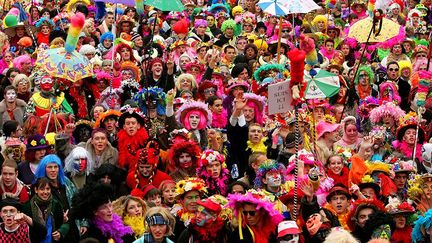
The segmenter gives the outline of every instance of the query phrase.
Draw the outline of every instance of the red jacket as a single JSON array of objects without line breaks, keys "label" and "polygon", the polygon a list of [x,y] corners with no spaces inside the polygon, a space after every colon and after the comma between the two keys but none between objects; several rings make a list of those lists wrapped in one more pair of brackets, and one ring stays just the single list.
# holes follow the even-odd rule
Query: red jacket
[{"label": "red jacket", "polygon": [[334,180],[334,185],[340,183],[344,185],[348,188],[350,188],[349,184],[348,186],[349,176],[349,171],[347,167],[348,166],[344,166],[342,170],[340,175],[334,174],[333,171],[329,169],[327,172],[327,175]]}]

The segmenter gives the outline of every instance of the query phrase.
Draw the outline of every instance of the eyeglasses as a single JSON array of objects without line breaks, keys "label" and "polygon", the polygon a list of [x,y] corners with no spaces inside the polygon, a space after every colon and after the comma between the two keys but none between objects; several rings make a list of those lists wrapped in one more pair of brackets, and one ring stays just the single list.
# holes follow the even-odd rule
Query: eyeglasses
[{"label": "eyeglasses", "polygon": [[213,93],[213,95],[216,91],[216,89],[214,88],[208,88],[204,90],[204,93],[207,94]]},{"label": "eyeglasses", "polygon": [[397,68],[393,69],[395,68],[389,68],[389,71],[394,72],[392,71],[396,71],[396,72],[400,70]]},{"label": "eyeglasses", "polygon": [[281,31],[283,32],[281,33],[289,33],[291,31],[286,29]]},{"label": "eyeglasses", "polygon": [[243,212],[245,216],[249,215],[253,217],[254,216],[256,215],[256,211],[248,211],[244,210]]},{"label": "eyeglasses", "polygon": [[417,54],[416,57],[420,57],[425,58],[428,56],[425,54]]}]

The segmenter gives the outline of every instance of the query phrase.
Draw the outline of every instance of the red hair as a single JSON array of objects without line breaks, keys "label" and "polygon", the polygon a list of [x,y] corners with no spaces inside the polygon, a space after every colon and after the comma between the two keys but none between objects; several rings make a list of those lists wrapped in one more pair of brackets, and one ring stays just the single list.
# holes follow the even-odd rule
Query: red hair
[{"label": "red hair", "polygon": [[193,167],[197,167],[198,158],[201,152],[201,151],[197,143],[193,141],[185,141],[187,142],[178,143],[174,144],[171,148],[169,152],[169,156],[170,162],[176,167],[180,166],[179,165],[179,158],[182,153],[186,153],[190,155],[192,157]]},{"label": "red hair", "polygon": [[206,128],[207,120],[206,116],[201,111],[194,109],[189,110],[184,117],[183,122],[184,127],[188,130],[191,130],[190,122],[189,121],[189,117],[192,115],[198,115],[200,120],[197,128],[198,130],[202,130]]},{"label": "red hair", "polygon": [[[133,49],[128,45],[124,43],[120,43],[116,48],[116,51],[114,51],[120,55],[121,49],[123,48],[127,48],[129,50],[130,54],[130,61],[134,62],[135,64],[136,60],[133,54]],[[123,61],[125,60],[120,60]]]}]

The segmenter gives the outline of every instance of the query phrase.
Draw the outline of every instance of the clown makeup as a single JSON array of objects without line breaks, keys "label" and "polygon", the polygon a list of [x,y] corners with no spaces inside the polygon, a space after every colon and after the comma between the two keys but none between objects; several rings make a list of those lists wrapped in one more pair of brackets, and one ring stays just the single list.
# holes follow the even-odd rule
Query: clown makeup
[{"label": "clown makeup", "polygon": [[288,234],[283,237],[278,239],[278,242],[281,243],[298,243],[299,241],[299,234]]},{"label": "clown makeup", "polygon": [[7,91],[5,95],[5,98],[8,103],[14,103],[16,100],[16,94],[15,90],[11,89]]},{"label": "clown makeup", "polygon": [[372,239],[385,239],[390,240],[391,234],[391,230],[390,225],[386,224],[387,225],[382,225],[375,229],[372,234]]},{"label": "clown makeup", "polygon": [[211,161],[213,162],[208,162],[210,163],[206,165],[206,169],[209,174],[210,174],[212,178],[219,178],[220,174],[220,173],[222,169],[221,163],[218,161]]},{"label": "clown makeup", "polygon": [[191,130],[194,130],[198,129],[199,124],[200,122],[200,118],[199,114],[195,113],[192,113],[188,118]]},{"label": "clown makeup", "polygon": [[128,80],[134,78],[133,72],[130,70],[123,70],[121,71],[122,79],[123,80]]},{"label": "clown makeup", "polygon": [[265,178],[265,183],[266,183],[268,187],[279,187],[281,185],[282,179],[281,174],[277,171],[270,171],[266,173]]},{"label": "clown makeup", "polygon": [[335,174],[339,176],[344,166],[344,164],[341,157],[339,156],[333,156],[329,158],[329,165],[328,163],[329,170],[330,170]]},{"label": "clown makeup", "polygon": [[196,219],[197,225],[201,227],[205,225],[206,225],[207,221],[208,222],[214,221],[216,218],[217,217],[210,212],[208,212],[205,208],[197,213]]},{"label": "clown makeup", "polygon": [[53,80],[49,77],[46,77],[42,78],[40,82],[40,86],[41,90],[47,92],[51,91],[52,87],[53,89],[54,84]]},{"label": "clown makeup", "polygon": [[179,157],[179,164],[181,168],[186,169],[192,166],[192,158],[190,154],[186,153],[182,153]]}]

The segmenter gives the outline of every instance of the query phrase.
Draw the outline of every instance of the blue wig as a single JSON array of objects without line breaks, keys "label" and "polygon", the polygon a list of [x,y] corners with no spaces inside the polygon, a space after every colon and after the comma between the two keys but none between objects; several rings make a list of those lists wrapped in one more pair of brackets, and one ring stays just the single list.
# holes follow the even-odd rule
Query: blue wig
[{"label": "blue wig", "polygon": [[62,185],[66,184],[65,183],[65,176],[61,160],[60,159],[57,155],[51,154],[50,155],[46,155],[40,162],[36,170],[35,175],[34,183],[39,179],[45,177],[46,177],[46,168],[49,163],[55,163],[57,164],[59,168],[58,177],[58,182]]},{"label": "blue wig", "polygon": [[100,42],[101,44],[104,40],[109,39],[112,41],[114,41],[114,36],[112,32],[108,31],[109,32],[106,32],[100,36]]},{"label": "blue wig", "polygon": [[166,101],[165,103],[166,95],[162,88],[156,87],[151,87],[147,89],[145,88],[144,88],[137,93],[134,97],[134,99],[137,103],[139,107],[144,114],[148,114],[148,109],[149,105],[153,105],[151,103],[156,106],[156,110],[158,115],[162,116],[166,114]]},{"label": "blue wig", "polygon": [[427,232],[432,226],[432,209],[430,209],[423,215],[425,216],[419,216],[417,220],[414,223],[414,227],[411,234],[413,242],[415,243],[420,242],[424,242],[424,236],[422,232],[422,228],[424,228]]}]

